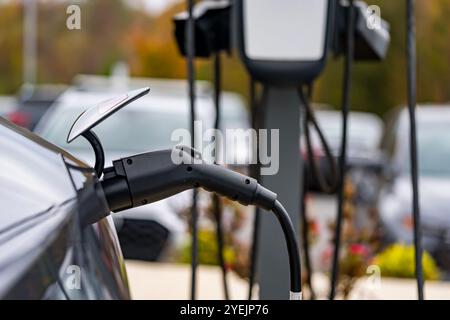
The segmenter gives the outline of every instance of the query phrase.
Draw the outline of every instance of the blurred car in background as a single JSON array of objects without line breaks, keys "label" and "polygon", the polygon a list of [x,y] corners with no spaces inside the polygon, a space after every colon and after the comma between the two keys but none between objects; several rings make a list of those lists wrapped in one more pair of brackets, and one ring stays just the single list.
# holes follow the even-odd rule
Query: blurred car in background
[{"label": "blurred car in background", "polygon": [[7,117],[7,115],[13,112],[17,107],[17,101],[15,97],[13,96],[0,96],[0,116],[3,117]]},{"label": "blurred car in background", "polygon": [[[379,148],[380,143],[383,132],[383,122],[377,115],[365,112],[349,112],[347,160],[350,171],[357,169],[364,172],[378,171],[382,165],[382,154]],[[328,110],[320,110],[327,106],[319,106],[315,113],[319,125],[328,143],[336,162],[338,161],[341,146],[342,126],[342,113],[338,111]],[[318,164],[319,169],[324,175],[327,180],[331,181],[331,172],[330,167],[316,131],[310,126],[313,154]],[[307,160],[306,160],[307,188],[312,191],[321,192],[319,184],[313,175]],[[301,143],[301,151],[304,159],[307,159],[306,143],[303,135]]]},{"label": "blurred car in background", "polygon": [[51,105],[66,88],[68,87],[64,85],[44,84],[35,86],[22,86],[16,98],[16,105],[13,111],[11,110],[5,114],[5,118],[17,125],[24,127],[30,130],[33,130],[35,126]]},{"label": "blurred car in background", "polygon": [[[422,238],[424,249],[431,253],[442,270],[450,271],[450,130],[450,106],[434,105],[417,107],[417,132],[419,175],[419,185],[421,218]],[[409,137],[409,125],[407,109],[401,109],[391,115],[383,141],[383,148],[388,156],[391,169],[380,193],[379,211],[382,223],[383,237],[385,243],[399,242],[409,244],[413,242],[412,199],[410,172]]]},{"label": "blurred car in background", "polygon": [[[354,191],[350,200],[354,214],[352,215],[355,229],[360,233],[366,233],[366,230],[377,230],[378,222],[375,216],[378,200],[380,181],[380,171],[383,171],[384,165],[382,153],[379,147],[383,132],[384,125],[382,120],[375,114],[364,112],[350,112],[348,126],[348,163],[347,177]],[[305,187],[311,194],[306,198],[308,219],[314,224],[318,236],[311,249],[311,257],[315,270],[329,271],[330,265],[322,258],[329,253],[330,241],[333,237],[330,227],[336,219],[337,199],[335,194],[324,193],[317,182],[307,161],[306,141],[303,135],[301,142],[301,150],[302,156],[305,161]],[[341,145],[342,115],[340,111],[331,110],[331,106],[321,105],[314,105],[315,114],[320,127],[329,145],[337,166]],[[314,157],[320,171],[328,181],[331,181],[331,171],[322,146],[314,129],[310,127],[312,145]]]},{"label": "blurred car in background", "polygon": [[[167,81],[148,79],[143,81],[151,88],[151,93],[129,105],[106,121],[97,126],[94,130],[101,140],[105,153],[105,166],[112,166],[112,161],[132,154],[154,150],[170,148],[178,143],[171,140],[171,135],[177,129],[188,129],[190,116],[186,86],[184,81]],[[125,258],[153,261],[158,260],[180,245],[185,238],[188,226],[180,214],[191,202],[190,191],[143,207],[127,210],[114,216],[120,241]],[[79,87],[72,88],[63,93],[45,115],[36,128],[36,133],[92,165],[94,161],[94,154],[89,144],[83,139],[78,139],[70,144],[65,143],[72,122],[88,107],[117,95],[119,89],[104,82],[108,79],[87,77]],[[248,126],[248,116],[241,98],[236,94],[224,92],[222,96],[223,114],[223,129],[237,125]],[[202,121],[203,131],[213,127],[215,117],[212,96],[205,83],[199,83],[197,93],[196,109],[197,119]],[[143,84],[139,79],[121,90],[127,91]],[[244,152],[235,147],[238,154]],[[91,84],[86,87],[86,79]]]}]

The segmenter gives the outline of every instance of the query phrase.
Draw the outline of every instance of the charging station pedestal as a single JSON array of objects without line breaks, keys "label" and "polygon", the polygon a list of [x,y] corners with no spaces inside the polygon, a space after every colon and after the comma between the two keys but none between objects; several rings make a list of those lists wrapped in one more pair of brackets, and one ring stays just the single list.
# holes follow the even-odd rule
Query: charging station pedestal
[{"label": "charging station pedestal", "polygon": [[[300,143],[302,109],[298,89],[303,85],[311,84],[324,69],[329,49],[331,43],[335,0],[294,0],[282,2],[275,0],[234,0],[234,10],[235,38],[241,59],[252,79],[265,85],[261,104],[263,115],[260,129],[279,129],[279,172],[273,176],[260,174],[262,184],[277,193],[280,199],[284,203],[296,230],[297,240],[299,239],[299,221],[303,182]],[[261,299],[286,299],[286,293],[289,287],[289,261],[285,246],[285,242],[278,224],[271,215],[261,214],[257,275]]]},{"label": "charging station pedestal", "polygon": [[[261,128],[267,129],[270,136],[270,129],[279,129],[279,172],[274,175],[261,175],[261,184],[277,193],[281,201],[289,213],[296,231],[297,241],[299,237],[299,228],[300,198],[303,186],[301,183],[303,171],[301,170],[300,143],[301,114],[300,101],[296,88],[280,88],[265,85],[263,95],[261,112],[263,113]],[[289,262],[283,234],[278,223],[273,215],[262,211],[261,216],[260,244],[259,249],[258,267],[259,299],[286,299],[289,288]],[[269,143],[269,154],[271,152]]]}]

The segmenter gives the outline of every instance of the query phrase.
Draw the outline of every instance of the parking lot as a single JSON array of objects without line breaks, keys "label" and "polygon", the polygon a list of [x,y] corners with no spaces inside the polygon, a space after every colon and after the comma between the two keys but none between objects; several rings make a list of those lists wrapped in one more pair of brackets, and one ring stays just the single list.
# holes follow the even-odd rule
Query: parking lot
[{"label": "parking lot", "polygon": [[[189,267],[185,265],[164,264],[132,261],[127,261],[127,267],[129,271],[129,280],[132,297],[139,300],[156,300],[189,299]],[[415,292],[416,286],[414,280],[408,279],[382,278],[380,286],[375,288],[370,284],[370,279],[362,278],[356,287],[350,299],[361,300],[396,300],[400,297],[405,300],[416,300],[417,296]],[[216,267],[210,267],[202,266],[199,281],[199,299],[214,300],[223,298],[220,269]],[[450,289],[450,283],[431,281],[426,283],[425,288],[428,300],[447,300],[447,296]],[[247,282],[234,276],[229,275],[230,295],[233,300],[245,300],[248,287]],[[313,280],[319,299],[326,299],[329,287],[326,274],[315,274]]]}]

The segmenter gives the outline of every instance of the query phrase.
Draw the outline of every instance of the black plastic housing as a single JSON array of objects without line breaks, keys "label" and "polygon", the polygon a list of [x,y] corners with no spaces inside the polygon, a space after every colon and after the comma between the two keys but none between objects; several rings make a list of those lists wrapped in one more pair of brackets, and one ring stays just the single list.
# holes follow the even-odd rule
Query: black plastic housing
[{"label": "black plastic housing", "polygon": [[[195,38],[195,56],[205,58],[209,57],[214,53],[221,51],[231,52],[230,39],[230,24],[231,6],[229,1],[206,0],[196,4],[193,11]],[[184,56],[186,56],[186,33],[188,17],[187,11],[176,15],[173,19],[175,26],[175,36],[179,51]]]},{"label": "black plastic housing", "polygon": [[[385,20],[381,19],[379,28],[374,28],[370,29],[367,24],[367,19],[366,15],[367,5],[361,1],[357,1],[354,3],[355,7],[356,20],[355,27],[355,38],[354,59],[358,61],[380,61],[386,57],[390,42],[389,25]],[[332,49],[335,56],[343,55],[346,47],[346,26],[348,17],[349,5],[340,3],[336,9],[335,29],[333,45]]]},{"label": "black plastic housing", "polygon": [[256,180],[218,165],[205,163],[197,152],[187,146],[176,149],[156,151],[133,156],[114,161],[113,167],[105,169],[102,184],[111,211],[121,211],[128,208],[140,206],[163,199],[192,188],[200,187],[239,202],[244,205],[255,204],[267,210],[271,210],[277,198],[276,194],[260,186]]}]

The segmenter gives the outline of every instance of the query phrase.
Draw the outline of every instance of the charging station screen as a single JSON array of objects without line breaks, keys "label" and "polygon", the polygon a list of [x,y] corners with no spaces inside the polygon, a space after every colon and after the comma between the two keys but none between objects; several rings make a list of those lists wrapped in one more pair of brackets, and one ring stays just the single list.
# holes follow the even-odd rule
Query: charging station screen
[{"label": "charging station screen", "polygon": [[254,60],[287,61],[316,61],[321,59],[324,55],[327,24],[328,4],[328,0],[243,0],[244,35],[245,39],[245,51],[248,58]]}]

